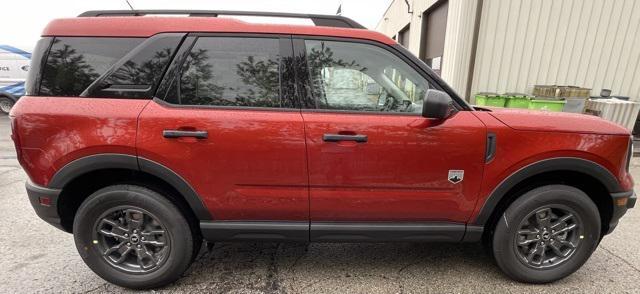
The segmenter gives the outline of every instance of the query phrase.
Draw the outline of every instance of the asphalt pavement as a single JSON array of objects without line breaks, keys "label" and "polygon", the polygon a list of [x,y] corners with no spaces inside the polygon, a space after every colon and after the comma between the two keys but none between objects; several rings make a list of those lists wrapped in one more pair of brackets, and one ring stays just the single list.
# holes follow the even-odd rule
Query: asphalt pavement
[{"label": "asphalt pavement", "polygon": [[[555,293],[640,293],[640,207],[629,211],[613,234],[606,236],[588,262],[577,272],[563,280],[547,285],[531,285],[515,282],[504,276],[479,244],[422,244],[418,243],[360,244],[218,243],[209,251],[205,246],[191,267],[177,283],[153,292],[248,293]],[[72,293],[131,292],[126,289],[105,282],[84,265],[75,248],[72,236],[47,224],[36,216],[28,201],[24,187],[26,176],[18,164],[10,137],[9,122],[7,116],[0,116],[0,293],[24,293],[41,292]],[[640,184],[640,158],[632,161],[632,171]]]}]

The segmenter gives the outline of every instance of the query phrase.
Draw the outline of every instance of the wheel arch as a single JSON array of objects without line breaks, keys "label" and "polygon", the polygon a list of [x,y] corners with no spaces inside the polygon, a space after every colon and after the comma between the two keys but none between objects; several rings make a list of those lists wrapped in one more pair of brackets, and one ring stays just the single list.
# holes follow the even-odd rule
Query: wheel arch
[{"label": "wheel arch", "polygon": [[13,100],[14,103],[17,102],[18,99],[19,98],[9,93],[0,91],[0,97],[6,97],[12,100]]},{"label": "wheel arch", "polygon": [[525,192],[541,185],[554,184],[566,184],[580,189],[584,192],[594,201],[601,213],[603,232],[607,232],[609,224],[613,211],[613,200],[611,193],[621,192],[620,186],[614,175],[601,165],[589,160],[571,157],[562,157],[543,160],[531,164],[515,172],[506,178],[494,189],[485,202],[471,226],[478,227],[484,227],[485,232],[492,230],[492,225],[506,207]]},{"label": "wheel arch", "polygon": [[65,230],[70,231],[72,226],[73,218],[79,206],[92,192],[109,185],[126,183],[137,184],[156,191],[166,196],[188,214],[196,224],[201,220],[211,220],[211,215],[198,195],[188,182],[170,169],[154,161],[127,154],[97,154],[77,159],[69,163],[55,173],[48,185],[49,188],[61,190],[58,200],[58,213],[61,218],[61,223]]},{"label": "wheel arch", "polygon": [[6,92],[0,91],[0,96],[2,96],[6,97],[10,99],[14,102],[18,101],[18,97],[17,97],[12,94],[10,94]]}]

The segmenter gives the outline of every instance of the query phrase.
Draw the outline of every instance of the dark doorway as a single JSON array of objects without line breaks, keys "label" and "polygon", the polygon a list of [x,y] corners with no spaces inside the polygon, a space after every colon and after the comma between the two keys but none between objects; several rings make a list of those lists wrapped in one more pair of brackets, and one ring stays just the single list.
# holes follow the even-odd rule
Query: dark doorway
[{"label": "dark doorway", "polygon": [[398,34],[398,42],[406,48],[409,48],[410,32],[410,24],[407,24]]},{"label": "dark doorway", "polygon": [[444,45],[446,32],[446,28],[448,8],[448,0],[443,0],[435,4],[425,11],[422,16],[422,30],[420,52],[420,58],[428,65],[439,75],[440,75],[442,68],[442,58],[444,50]]}]

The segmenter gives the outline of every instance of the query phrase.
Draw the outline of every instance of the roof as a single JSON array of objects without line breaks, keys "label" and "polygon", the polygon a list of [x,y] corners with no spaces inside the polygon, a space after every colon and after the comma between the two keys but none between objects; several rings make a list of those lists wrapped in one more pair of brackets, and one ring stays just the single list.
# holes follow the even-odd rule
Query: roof
[{"label": "roof", "polygon": [[340,37],[346,37],[376,41],[390,45],[397,43],[383,34],[371,30],[332,27],[297,25],[263,24],[250,23],[231,18],[203,17],[187,17],[125,16],[123,17],[85,17],[58,19],[51,21],[44,29],[42,36],[84,36],[107,37],[148,37],[159,33],[180,32],[205,32],[228,33],[264,33],[319,36]]}]

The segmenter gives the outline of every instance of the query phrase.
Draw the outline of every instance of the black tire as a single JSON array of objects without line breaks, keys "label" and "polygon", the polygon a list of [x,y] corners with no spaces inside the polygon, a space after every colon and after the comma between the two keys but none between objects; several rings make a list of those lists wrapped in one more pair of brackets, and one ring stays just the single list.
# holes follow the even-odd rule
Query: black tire
[{"label": "black tire", "polygon": [[0,96],[0,112],[8,115],[11,109],[15,103],[14,100],[8,97],[4,96]]},{"label": "black tire", "polygon": [[591,199],[582,191],[574,187],[563,185],[549,185],[534,189],[524,194],[513,202],[500,217],[496,225],[492,244],[494,258],[504,273],[516,281],[531,283],[548,283],[564,278],[578,270],[589,258],[599,243],[601,230],[600,215],[598,209]]},{"label": "black tire", "polygon": [[[138,289],[146,289],[160,287],[176,281],[187,269],[191,263],[195,248],[193,234],[187,221],[178,208],[165,197],[149,189],[133,185],[115,185],[98,190],[86,199],[79,208],[74,221],[73,229],[76,246],[85,263],[98,275],[108,282],[127,288]],[[112,254],[125,256],[126,261],[121,264],[108,257],[103,257],[104,248],[111,248],[114,243],[120,248]],[[107,237],[98,231],[116,232],[120,237]],[[144,256],[146,263],[154,266],[149,269],[144,269],[145,263],[137,256]],[[146,219],[147,225],[141,226],[129,225],[133,223],[138,223],[141,218],[143,225]],[[132,241],[134,235],[131,227],[138,228],[136,239]],[[129,230],[128,238],[119,239],[125,235],[125,229]],[[150,239],[154,242],[165,246],[149,245]],[[136,262],[142,264],[136,273],[135,268]],[[152,237],[152,230],[157,236]]]}]

